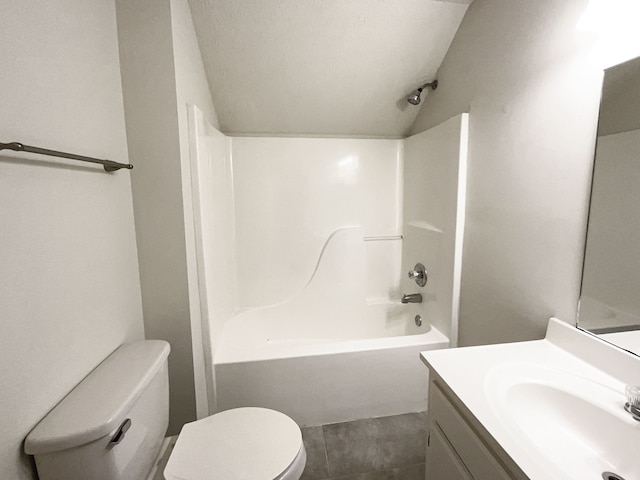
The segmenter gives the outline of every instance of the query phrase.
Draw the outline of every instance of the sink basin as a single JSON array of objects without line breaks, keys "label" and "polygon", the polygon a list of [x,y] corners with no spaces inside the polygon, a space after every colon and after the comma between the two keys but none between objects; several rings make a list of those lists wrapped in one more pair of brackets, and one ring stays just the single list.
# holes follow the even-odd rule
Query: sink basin
[{"label": "sink basin", "polygon": [[523,443],[528,451],[536,450],[549,461],[549,478],[559,478],[589,480],[602,480],[604,472],[612,472],[625,480],[640,480],[640,462],[638,452],[640,441],[640,424],[624,411],[624,385],[610,379],[598,381],[565,372],[524,363],[505,365],[493,368],[486,376],[485,389],[492,409],[503,425],[516,441]]}]

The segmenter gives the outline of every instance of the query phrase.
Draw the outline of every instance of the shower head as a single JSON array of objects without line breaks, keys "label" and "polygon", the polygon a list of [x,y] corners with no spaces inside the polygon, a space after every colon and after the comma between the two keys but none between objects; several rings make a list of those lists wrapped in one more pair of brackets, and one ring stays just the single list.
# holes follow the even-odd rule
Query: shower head
[{"label": "shower head", "polygon": [[418,105],[420,102],[420,96],[422,89],[420,89],[422,88],[414,90],[408,97],[407,95],[407,100],[410,104],[414,105]]},{"label": "shower head", "polygon": [[433,90],[437,89],[438,84],[438,80],[434,80],[433,82],[427,83],[415,90],[409,95],[407,97],[407,102],[413,105],[418,105],[421,100],[420,96],[424,88],[429,87]]}]

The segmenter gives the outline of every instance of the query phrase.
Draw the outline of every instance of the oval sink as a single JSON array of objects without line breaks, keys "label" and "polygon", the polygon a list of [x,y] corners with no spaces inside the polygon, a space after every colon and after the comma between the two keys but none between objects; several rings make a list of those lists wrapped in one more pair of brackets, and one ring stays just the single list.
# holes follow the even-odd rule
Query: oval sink
[{"label": "oval sink", "polygon": [[492,408],[503,424],[518,442],[524,442],[529,450],[537,450],[553,467],[549,470],[555,475],[562,473],[561,478],[587,480],[602,480],[602,473],[606,471],[612,472],[627,480],[640,480],[640,461],[637,456],[640,443],[640,424],[624,411],[623,385],[610,386],[572,374],[528,364],[513,364],[493,369],[486,378],[485,387]]}]

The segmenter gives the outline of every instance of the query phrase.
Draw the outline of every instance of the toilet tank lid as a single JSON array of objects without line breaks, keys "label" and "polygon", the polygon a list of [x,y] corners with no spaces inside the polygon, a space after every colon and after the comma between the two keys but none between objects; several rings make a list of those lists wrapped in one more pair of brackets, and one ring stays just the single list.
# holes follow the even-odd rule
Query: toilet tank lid
[{"label": "toilet tank lid", "polygon": [[100,438],[113,432],[122,422],[133,405],[162,366],[171,349],[167,342],[159,340],[146,340],[120,346],[90,373],[65,397],[52,409],[28,435],[25,441],[25,453],[33,455],[54,452],[82,445]]}]

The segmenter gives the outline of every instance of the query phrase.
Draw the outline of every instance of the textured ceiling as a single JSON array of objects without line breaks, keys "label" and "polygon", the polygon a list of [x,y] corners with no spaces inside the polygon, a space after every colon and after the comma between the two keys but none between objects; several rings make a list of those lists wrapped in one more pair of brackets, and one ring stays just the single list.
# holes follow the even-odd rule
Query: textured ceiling
[{"label": "textured ceiling", "polygon": [[228,134],[285,134],[403,137],[410,129],[420,108],[407,103],[404,97],[421,84],[433,80],[471,0],[446,1],[424,0],[189,0],[194,22],[221,129]]}]

